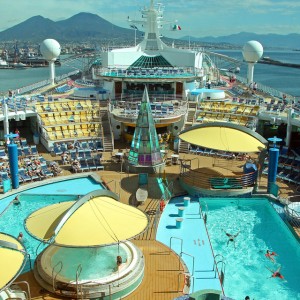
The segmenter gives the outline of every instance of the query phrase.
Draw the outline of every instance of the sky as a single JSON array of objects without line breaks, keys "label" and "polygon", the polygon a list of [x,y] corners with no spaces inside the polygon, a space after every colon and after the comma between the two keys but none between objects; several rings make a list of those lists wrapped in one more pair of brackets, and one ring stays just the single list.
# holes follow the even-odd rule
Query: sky
[{"label": "sky", "polygon": [[[162,32],[163,36],[174,37],[191,36],[195,37],[218,36],[228,35],[238,33],[243,31],[261,34],[275,33],[279,34],[300,33],[300,0],[194,0],[163,0],[155,2],[160,2],[164,4],[165,8],[164,20],[179,24],[182,30],[177,32],[172,32],[169,26],[165,26]],[[122,27],[129,28],[127,21],[127,15],[132,19],[140,19],[139,9],[145,6],[149,6],[150,0],[48,0],[0,0],[1,7],[0,14],[0,32],[20,23],[31,17],[39,15],[54,21],[66,19],[80,12],[87,12],[96,14],[114,24]]]}]

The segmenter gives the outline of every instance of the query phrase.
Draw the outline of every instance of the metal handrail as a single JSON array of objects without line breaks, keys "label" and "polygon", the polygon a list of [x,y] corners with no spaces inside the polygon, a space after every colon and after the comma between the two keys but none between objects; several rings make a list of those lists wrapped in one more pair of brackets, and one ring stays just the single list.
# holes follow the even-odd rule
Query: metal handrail
[{"label": "metal handrail", "polygon": [[25,284],[27,289],[27,293],[25,291],[25,294],[29,294],[28,295],[28,299],[31,300],[31,295],[30,286],[28,282],[26,281],[19,281],[17,282],[13,282],[12,287],[15,283],[17,285],[21,284]]},{"label": "metal handrail", "polygon": [[31,257],[29,253],[27,253],[27,255],[29,262],[30,270],[32,270]]},{"label": "metal handrail", "polygon": [[[221,266],[221,276],[220,281],[222,286],[224,285],[225,275],[225,270],[226,264],[223,260],[221,261],[216,262],[216,266],[215,275],[216,278],[216,274],[218,269],[217,267],[219,263],[223,264]],[[219,275],[220,277],[220,274]]]},{"label": "metal handrail", "polygon": [[203,200],[201,201],[199,197],[199,211],[200,217],[201,215],[204,220],[202,205],[201,207],[201,203],[205,205],[206,210],[205,211],[206,216],[208,212],[208,207],[207,202]]},{"label": "metal handrail", "polygon": [[45,243],[41,242],[40,242],[36,249],[36,257],[38,254],[38,250],[41,245]]},{"label": "metal handrail", "polygon": [[191,257],[193,259],[192,270],[192,276],[194,276],[194,272],[195,258],[194,256],[189,254],[185,252],[181,252],[180,255],[181,258],[183,253],[184,254]]},{"label": "metal handrail", "polygon": [[[63,267],[63,265],[62,261],[60,261],[53,267],[52,272],[52,287],[54,292],[56,290],[56,286],[55,284],[56,282],[56,278],[57,276],[61,271]],[[55,275],[54,277],[55,268],[60,265],[60,269],[59,270]]]},{"label": "metal handrail", "polygon": [[[79,264],[76,271],[76,296],[78,299],[78,283],[79,277],[82,271],[82,266],[83,265]],[[82,296],[82,292],[81,290],[81,294]]]},{"label": "metal handrail", "polygon": [[[215,271],[215,278],[217,274],[218,273],[220,280],[222,287],[224,282],[225,276],[225,270],[226,264],[224,260],[225,260],[224,256],[222,254],[218,254],[214,256],[213,270]],[[218,264],[221,263],[221,274],[219,272],[218,269]],[[217,261],[216,258],[218,257],[222,258],[221,259]],[[221,276],[221,278],[220,279],[220,274]],[[223,275],[223,279],[222,277]]]},{"label": "metal handrail", "polygon": [[[170,237],[170,249],[172,249],[172,239],[175,239],[180,240],[181,244],[180,242],[180,253],[182,253],[183,243],[183,239],[176,237]],[[180,271],[180,260],[181,254],[179,257],[178,263],[179,261],[179,265],[178,268]]]},{"label": "metal handrail", "polygon": [[[199,186],[199,184],[208,188],[215,188],[222,189],[222,187],[225,183],[224,180],[228,181],[228,183],[231,187],[229,188],[233,189],[237,188],[242,189],[252,187],[255,182],[254,176],[256,176],[256,172],[253,172],[245,174],[233,176],[228,176],[210,177],[205,173],[198,170],[192,170],[190,169],[186,170],[181,166],[180,176],[191,185],[195,186]],[[230,187],[226,187],[227,189]]]},{"label": "metal handrail", "polygon": [[218,254],[214,256],[213,270],[215,270],[215,266],[218,265],[216,263],[216,259],[217,257],[221,257],[222,261],[223,260],[225,259],[223,255],[222,254]]}]

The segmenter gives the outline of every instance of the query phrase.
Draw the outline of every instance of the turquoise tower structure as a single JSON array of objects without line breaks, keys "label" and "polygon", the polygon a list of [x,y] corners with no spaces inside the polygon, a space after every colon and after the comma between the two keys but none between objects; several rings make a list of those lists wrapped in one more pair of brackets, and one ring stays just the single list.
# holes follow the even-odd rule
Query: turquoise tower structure
[{"label": "turquoise tower structure", "polygon": [[158,138],[156,130],[154,118],[153,118],[150,104],[149,99],[147,88],[145,88],[142,100],[140,106],[136,125],[135,130],[130,149],[127,162],[127,166],[131,172],[138,173],[159,173],[163,171],[165,164],[163,161]]}]

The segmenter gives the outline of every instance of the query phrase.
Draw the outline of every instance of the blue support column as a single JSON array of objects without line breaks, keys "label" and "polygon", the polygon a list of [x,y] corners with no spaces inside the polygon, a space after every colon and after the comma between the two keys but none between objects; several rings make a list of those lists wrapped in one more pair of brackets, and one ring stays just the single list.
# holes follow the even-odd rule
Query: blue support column
[{"label": "blue support column", "polygon": [[8,147],[8,152],[10,168],[10,173],[12,183],[12,187],[13,189],[17,189],[19,186],[18,167],[18,153],[17,144],[14,144],[13,139],[14,138],[18,136],[17,134],[11,134],[13,133],[4,136],[10,140],[10,144],[8,144],[7,149]]},{"label": "blue support column", "polygon": [[268,193],[270,193],[271,187],[272,185],[276,183],[277,170],[278,166],[279,150],[278,148],[270,148],[269,151],[269,155],[268,174]]},{"label": "blue support column", "polygon": [[276,136],[272,138],[267,139],[269,140],[267,141],[273,142],[273,147],[269,149],[269,154],[268,173],[268,193],[273,193],[273,190],[276,185],[276,181],[278,164],[279,154],[279,150],[276,146],[276,143],[282,141],[282,139],[278,138]]}]

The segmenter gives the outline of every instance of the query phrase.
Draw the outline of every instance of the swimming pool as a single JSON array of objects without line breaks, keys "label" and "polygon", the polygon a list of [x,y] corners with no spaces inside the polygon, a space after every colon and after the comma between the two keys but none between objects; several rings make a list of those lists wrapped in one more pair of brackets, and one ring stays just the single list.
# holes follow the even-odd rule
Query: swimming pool
[{"label": "swimming pool", "polygon": [[123,261],[127,261],[127,254],[124,247],[116,245],[107,246],[96,248],[58,248],[52,256],[51,254],[51,266],[55,266],[59,261],[63,261],[64,266],[59,274],[59,275],[69,279],[70,280],[76,280],[76,275],[77,267],[81,264],[82,270],[80,276],[80,280],[95,280],[104,277],[108,276],[117,271],[116,266],[116,258],[118,255],[122,257]]},{"label": "swimming pool", "polygon": [[[28,253],[33,261],[37,255],[36,250],[40,243],[41,242],[33,238],[27,233],[24,227],[24,221],[27,216],[34,211],[45,206],[59,202],[63,202],[73,200],[77,200],[79,195],[83,195],[95,190],[105,188],[101,184],[90,177],[82,177],[68,180],[64,180],[21,191],[19,194],[20,205],[8,205],[14,199],[16,194],[5,197],[1,199],[2,209],[2,215],[0,211],[0,231],[17,237],[20,231],[24,236],[24,244]],[[24,269],[24,271],[28,271],[29,267],[29,263]],[[44,249],[43,247],[39,247],[39,252]]]},{"label": "swimming pool", "polygon": [[[226,295],[238,299],[249,295],[255,299],[300,299],[300,249],[298,241],[267,200],[263,199],[259,199],[223,200],[211,199],[213,200],[206,200],[208,207],[208,220],[207,225],[213,247],[215,254],[221,254],[225,257],[226,263],[226,271],[224,288]],[[228,238],[224,233],[223,229],[230,233],[237,233],[240,229],[240,233],[236,239],[236,249],[233,244],[226,246]],[[281,274],[287,279],[285,281],[278,278],[269,278],[272,274],[268,269],[275,270],[281,265]],[[267,249],[274,251],[278,254],[275,264],[264,256]]]},{"label": "swimming pool", "polygon": [[[207,203],[208,211],[207,216],[207,226],[214,253],[223,256],[226,264],[225,272],[224,291],[226,295],[235,299],[244,299],[247,294],[254,299],[300,299],[300,251],[299,242],[266,199],[225,199],[201,198],[202,203]],[[199,220],[199,201],[194,198],[184,212],[182,228],[178,229],[174,227],[174,219],[178,217],[178,208],[183,202],[182,198],[173,198],[163,211],[156,238],[170,247],[170,237],[174,236],[183,239],[183,251],[195,256],[195,291],[204,288],[213,288],[217,284],[211,279],[207,279],[208,276],[203,276],[205,269],[209,270],[211,264],[212,256],[209,251],[204,249],[209,241],[206,237],[206,233]],[[276,263],[273,263],[265,257],[265,253],[268,248],[280,255],[276,259]],[[269,278],[272,274],[268,269],[275,270],[281,265],[281,272],[287,281],[277,278]],[[240,232],[236,239],[236,249],[233,243],[227,244],[228,238],[223,230],[232,234]],[[189,257],[182,256],[190,271],[193,266]],[[172,248],[179,254],[181,248],[175,244]]]}]

